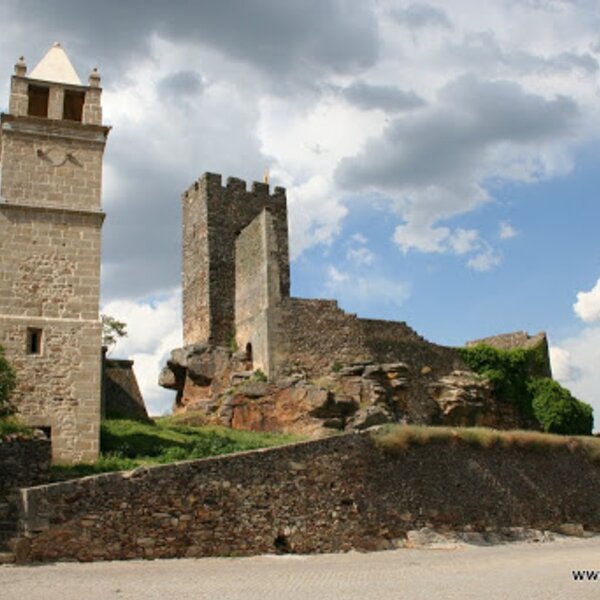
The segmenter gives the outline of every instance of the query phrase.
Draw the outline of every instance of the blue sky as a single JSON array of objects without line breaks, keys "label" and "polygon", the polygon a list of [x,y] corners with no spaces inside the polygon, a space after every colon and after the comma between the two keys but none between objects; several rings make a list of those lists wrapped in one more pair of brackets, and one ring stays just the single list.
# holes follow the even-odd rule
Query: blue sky
[{"label": "blue sky", "polygon": [[455,1],[352,0],[224,0],[218,3],[171,3],[155,0],[82,4],[73,0],[1,0],[0,15],[0,105],[5,107],[12,64],[24,54],[31,70],[53,42],[60,39],[83,80],[96,65],[102,76],[105,122],[113,126],[105,156],[102,309],[129,324],[129,333],[112,354],[133,357],[145,399],[154,414],[167,411],[173,396],[155,383],[169,350],[181,344],[180,288],[180,193],[206,170],[258,181],[268,168],[272,184],[287,187],[292,245],[292,292],[299,296],[337,298],[344,309],[366,316],[403,320],[432,341],[454,345],[486,335],[517,330],[549,332],[555,376],[600,413],[600,251],[597,240],[600,139],[599,97],[600,45],[600,7],[596,0],[525,0]]}]

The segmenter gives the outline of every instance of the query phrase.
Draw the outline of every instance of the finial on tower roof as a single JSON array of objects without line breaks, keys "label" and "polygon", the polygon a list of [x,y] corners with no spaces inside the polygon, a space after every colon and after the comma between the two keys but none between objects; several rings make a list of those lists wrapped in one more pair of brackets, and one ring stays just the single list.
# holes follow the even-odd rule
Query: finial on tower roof
[{"label": "finial on tower roof", "polygon": [[88,82],[90,87],[100,87],[101,78],[97,68],[93,68],[89,76]]},{"label": "finial on tower roof", "polygon": [[17,61],[14,66],[14,71],[15,75],[22,77],[26,75],[27,70],[27,66],[23,56],[21,56]]}]

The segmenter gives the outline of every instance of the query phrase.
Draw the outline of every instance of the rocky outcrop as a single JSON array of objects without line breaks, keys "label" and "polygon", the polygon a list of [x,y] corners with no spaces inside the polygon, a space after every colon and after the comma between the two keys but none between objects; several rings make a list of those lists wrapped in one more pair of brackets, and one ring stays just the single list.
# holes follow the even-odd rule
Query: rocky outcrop
[{"label": "rocky outcrop", "polygon": [[496,400],[490,382],[469,371],[455,371],[439,378],[426,365],[417,370],[403,362],[383,363],[361,362],[335,366],[329,374],[313,379],[300,372],[270,383],[260,374],[248,370],[244,353],[233,353],[225,348],[198,344],[174,350],[160,377],[160,385],[177,391],[175,412],[193,411],[203,416],[205,422],[249,430],[276,431],[319,437],[338,431],[358,431],[386,423],[406,423],[463,426],[484,426],[505,429],[519,427],[521,420],[515,405]]}]

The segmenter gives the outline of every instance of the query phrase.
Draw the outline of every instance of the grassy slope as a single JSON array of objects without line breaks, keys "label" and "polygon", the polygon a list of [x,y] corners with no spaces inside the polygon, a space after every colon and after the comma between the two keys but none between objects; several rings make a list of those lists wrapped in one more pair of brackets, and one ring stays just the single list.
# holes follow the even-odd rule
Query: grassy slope
[{"label": "grassy slope", "polygon": [[161,464],[182,460],[195,459],[241,451],[280,445],[300,440],[298,436],[243,431],[220,427],[198,426],[187,424],[185,419],[175,416],[159,418],[154,425],[125,420],[104,420],[101,427],[101,455],[97,463],[71,466],[53,466],[53,473],[56,480],[88,475],[110,471],[131,469],[142,465]]}]

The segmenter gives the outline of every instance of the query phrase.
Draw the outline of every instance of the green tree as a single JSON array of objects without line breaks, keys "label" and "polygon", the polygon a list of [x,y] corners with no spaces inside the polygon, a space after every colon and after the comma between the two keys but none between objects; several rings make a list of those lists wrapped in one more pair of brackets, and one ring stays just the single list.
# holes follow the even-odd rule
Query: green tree
[{"label": "green tree", "polygon": [[3,347],[0,345],[0,418],[5,417],[14,413],[14,408],[10,401],[10,397],[16,386],[16,377],[13,368],[5,357]]},{"label": "green tree", "polygon": [[545,431],[552,433],[576,435],[591,435],[593,425],[593,410],[590,405],[574,398],[568,390],[555,381],[549,378],[541,378],[539,379],[531,380],[528,386],[533,398],[532,404],[535,415]]},{"label": "green tree", "polygon": [[102,345],[107,347],[110,352],[119,339],[127,336],[126,323],[118,320],[110,315],[102,314],[101,317],[103,331],[102,332]]}]

